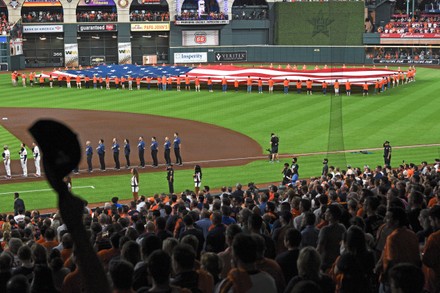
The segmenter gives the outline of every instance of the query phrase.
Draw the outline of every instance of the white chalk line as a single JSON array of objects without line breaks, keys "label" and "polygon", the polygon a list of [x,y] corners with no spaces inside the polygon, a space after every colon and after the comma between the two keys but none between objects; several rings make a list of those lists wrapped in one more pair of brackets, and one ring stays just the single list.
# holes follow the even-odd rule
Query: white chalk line
[{"label": "white chalk line", "polygon": [[[53,189],[37,189],[35,190],[30,190],[20,191],[16,191],[6,192],[0,193],[0,195],[10,194],[14,194],[12,193],[16,192],[20,194],[27,193],[46,192],[49,191],[53,191]],[[88,188],[95,189],[95,187],[93,186],[74,186],[73,190],[74,189],[84,189]]]}]

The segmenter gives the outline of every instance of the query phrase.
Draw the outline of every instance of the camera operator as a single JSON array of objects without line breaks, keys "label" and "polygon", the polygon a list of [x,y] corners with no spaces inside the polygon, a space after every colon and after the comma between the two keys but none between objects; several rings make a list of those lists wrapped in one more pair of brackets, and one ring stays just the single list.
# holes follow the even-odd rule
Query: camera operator
[{"label": "camera operator", "polygon": [[278,155],[278,150],[279,140],[278,136],[277,136],[273,133],[271,133],[270,145],[271,147],[271,158],[270,162],[272,162],[272,164],[275,160],[275,158],[277,162],[279,162]]}]

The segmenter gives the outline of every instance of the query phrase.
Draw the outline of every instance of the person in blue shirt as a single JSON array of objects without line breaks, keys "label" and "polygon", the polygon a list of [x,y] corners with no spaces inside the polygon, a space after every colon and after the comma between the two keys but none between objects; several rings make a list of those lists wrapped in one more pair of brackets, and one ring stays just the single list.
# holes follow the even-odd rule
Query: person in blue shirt
[{"label": "person in blue shirt", "polygon": [[157,168],[158,164],[157,154],[158,152],[158,144],[156,140],[156,137],[152,137],[151,140],[151,144],[150,146],[152,159],[153,161],[152,167],[155,168]]},{"label": "person in blue shirt", "polygon": [[125,138],[127,139],[124,139],[124,153],[126,161],[126,168],[129,168],[130,166],[130,153],[131,151],[130,146],[129,139]]},{"label": "person in blue shirt", "polygon": [[99,158],[100,165],[100,169],[101,171],[105,171],[105,149],[104,140],[102,139],[100,139],[98,143],[98,147],[96,148]]},{"label": "person in blue shirt", "polygon": [[119,155],[120,147],[118,142],[116,138],[113,138],[112,145],[113,156],[115,163],[115,168],[116,170],[120,170],[120,166]]},{"label": "person in blue shirt", "polygon": [[93,150],[92,146],[90,141],[86,141],[86,154],[88,170],[89,173],[93,172],[92,162]]},{"label": "person in blue shirt", "polygon": [[176,165],[182,166],[183,165],[182,160],[180,153],[181,147],[181,141],[179,137],[177,131],[176,133],[175,131],[174,136],[173,146],[176,159]]},{"label": "person in blue shirt", "polygon": [[138,151],[140,163],[139,167],[144,168],[145,168],[145,161],[144,156],[145,144],[144,140],[142,136],[140,136],[139,139],[138,147]]},{"label": "person in blue shirt", "polygon": [[169,166],[171,165],[171,159],[170,154],[171,142],[170,142],[168,137],[165,137],[164,150],[164,158],[166,162],[166,165]]}]

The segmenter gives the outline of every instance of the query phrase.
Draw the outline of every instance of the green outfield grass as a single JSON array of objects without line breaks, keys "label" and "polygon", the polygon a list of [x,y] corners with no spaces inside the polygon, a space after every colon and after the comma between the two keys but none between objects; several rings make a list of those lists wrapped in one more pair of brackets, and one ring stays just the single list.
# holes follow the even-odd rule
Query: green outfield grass
[{"label": "green outfield grass", "polygon": [[[12,88],[9,75],[0,75],[0,106],[5,107],[24,107],[86,109],[152,114],[182,118],[214,124],[240,132],[256,140],[264,149],[268,147],[269,133],[276,132],[280,137],[280,154],[296,154],[328,151],[329,110],[332,99],[339,99],[330,95],[324,96],[317,92],[313,96],[299,95],[292,92],[287,95],[280,93],[258,95],[255,87],[255,93],[247,94],[243,90],[238,93],[230,92],[223,94],[219,90],[209,94],[206,90],[200,93],[190,92],[159,92],[155,90],[129,91],[112,91],[47,88]],[[341,96],[344,144],[345,149],[360,150],[382,146],[383,140],[389,140],[394,147],[398,146],[440,143],[440,125],[436,120],[440,106],[438,98],[440,70],[419,68],[416,82],[390,90],[381,95],[364,97],[356,90],[351,97]],[[265,161],[256,161],[245,166],[222,168],[204,168],[203,184],[214,188],[239,182],[245,184],[249,182],[272,182],[279,181],[282,164],[270,164]],[[130,176],[128,172],[124,175],[74,180],[74,186],[94,186],[95,189],[87,188],[77,189],[78,193],[91,202],[106,201],[116,194],[121,198],[130,198],[129,180]],[[439,147],[419,147],[408,149],[393,149],[393,165],[403,161],[418,163],[422,160],[432,162],[434,158],[439,156]],[[0,212],[12,210],[12,197],[4,192],[49,189],[46,183],[18,181],[20,183],[0,184]],[[156,173],[142,173],[141,178],[141,193],[148,194],[167,191],[164,171]],[[42,191],[33,193],[22,193],[29,208],[55,207],[56,203],[53,192]],[[300,157],[300,177],[308,177],[320,174],[322,158],[326,155]],[[381,150],[368,155],[346,153],[346,163],[356,166],[383,164]],[[192,188],[191,170],[176,170],[176,190]],[[0,144],[17,145],[20,141],[0,126]]]}]

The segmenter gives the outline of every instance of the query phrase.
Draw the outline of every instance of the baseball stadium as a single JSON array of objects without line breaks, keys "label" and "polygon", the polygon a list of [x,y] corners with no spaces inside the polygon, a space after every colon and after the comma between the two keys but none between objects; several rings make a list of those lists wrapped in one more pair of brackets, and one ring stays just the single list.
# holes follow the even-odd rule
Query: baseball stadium
[{"label": "baseball stadium", "polygon": [[[221,215],[227,239],[230,224],[225,217],[239,223],[241,210],[252,210],[275,245],[273,259],[277,258],[282,279],[270,273],[263,276],[265,292],[365,292],[378,292],[380,285],[401,292],[435,292],[439,290],[439,256],[431,252],[431,261],[419,255],[411,278],[414,286],[378,281],[366,285],[345,271],[347,283],[338,280],[338,258],[330,259],[323,232],[338,218],[347,236],[359,233],[352,221],[359,217],[367,228],[360,232],[371,236],[377,264],[388,250],[388,237],[378,249],[382,223],[390,212],[398,222],[399,211],[392,210],[388,194],[395,189],[409,223],[408,230],[420,237],[419,232],[427,230],[420,217],[425,210],[431,220],[431,233],[440,227],[440,215],[436,208],[440,195],[440,127],[437,122],[440,86],[440,7],[437,1],[368,0],[362,1],[164,0],[0,0],[1,33],[0,38],[0,140],[4,164],[0,165],[0,223],[13,223],[8,231],[24,229],[14,217],[26,216],[31,225],[51,229],[42,219],[51,219],[52,223],[69,214],[62,207],[62,192],[54,186],[50,160],[61,159],[62,150],[80,148],[80,160],[63,179],[71,193],[85,201],[93,223],[104,213],[115,223],[124,218],[128,221],[124,229],[137,226],[132,216],[147,228],[158,228],[156,210],[165,215],[165,206],[171,206],[178,223],[166,230],[177,240],[207,213],[214,226],[217,213]],[[279,255],[292,249],[288,244],[278,246],[277,239],[294,233],[277,231],[286,225],[302,235],[307,211],[317,215],[316,226],[319,236],[314,247],[321,256],[321,273],[328,272],[334,287],[317,282],[321,291],[293,291],[299,284],[278,260]],[[258,292],[258,282],[251,277],[246,289],[241,288],[226,274],[211,271],[202,265],[214,285],[201,284],[204,274],[198,271],[199,284],[189,288],[171,278],[171,285],[197,292]],[[240,255],[239,244],[259,245],[243,236],[236,247],[230,243],[218,250],[207,242],[211,231],[196,225],[205,234],[195,253],[221,253],[228,245],[236,250],[238,264],[251,255]],[[40,120],[54,120],[68,127],[75,135],[77,143],[66,139],[63,133],[39,127],[47,141],[32,135],[30,129]],[[102,263],[114,282],[107,284],[101,279],[102,291],[142,288],[135,281],[123,285],[107,259]],[[72,292],[67,277],[53,286],[60,292]],[[7,251],[8,243],[0,226],[2,250]],[[365,276],[378,277],[381,273],[365,268]],[[429,254],[431,243],[427,235],[422,241]],[[141,230],[133,240],[143,248]],[[83,285],[93,292],[94,285],[83,278]],[[416,288],[418,273],[423,274],[420,288]],[[72,221],[66,221],[66,233],[71,233]],[[24,204],[20,211],[15,205],[18,199]],[[398,262],[411,263],[411,259],[402,257]],[[328,197],[328,203],[319,200],[320,195]],[[333,202],[342,211],[333,211]],[[282,214],[287,204],[290,214]],[[381,266],[385,271],[391,260]],[[146,287],[155,288],[155,280]]]}]

